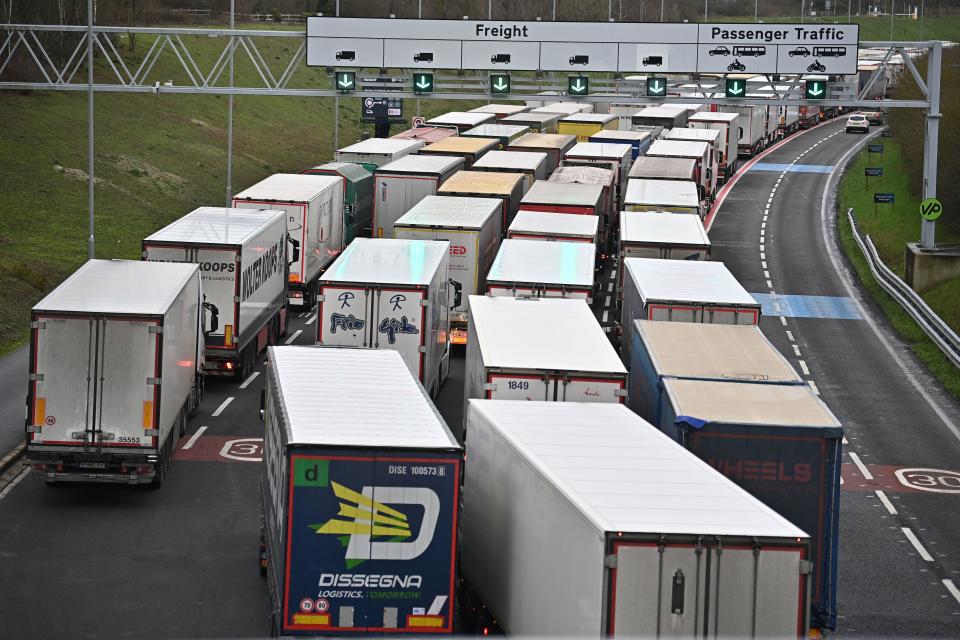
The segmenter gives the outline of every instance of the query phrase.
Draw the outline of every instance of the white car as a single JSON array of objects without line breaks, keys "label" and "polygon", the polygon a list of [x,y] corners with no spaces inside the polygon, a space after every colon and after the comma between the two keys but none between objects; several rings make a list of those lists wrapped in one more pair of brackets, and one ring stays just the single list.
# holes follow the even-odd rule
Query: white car
[{"label": "white car", "polygon": [[859,131],[865,133],[869,133],[870,124],[866,117],[862,114],[857,113],[848,117],[846,124],[846,132],[849,133]]}]

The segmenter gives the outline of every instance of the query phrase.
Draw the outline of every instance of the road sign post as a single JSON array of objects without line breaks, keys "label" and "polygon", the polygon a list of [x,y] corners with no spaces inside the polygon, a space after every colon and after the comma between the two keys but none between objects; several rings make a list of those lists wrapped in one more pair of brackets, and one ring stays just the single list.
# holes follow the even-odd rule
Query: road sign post
[{"label": "road sign post", "polygon": [[874,194],[874,212],[876,218],[877,212],[877,204],[891,204],[891,205],[895,203],[895,193],[890,193],[878,192]]},{"label": "road sign post", "polygon": [[[925,201],[935,198],[937,193],[937,183],[939,127],[941,117],[940,108],[940,83],[942,59],[942,44],[939,40],[932,43],[928,59],[928,70],[927,87],[930,107],[926,113],[926,133],[924,143],[924,160],[922,194]],[[925,249],[933,249],[935,245],[935,219],[931,220],[924,218],[921,224],[921,234],[919,247]]]},{"label": "road sign post", "polygon": [[584,96],[589,94],[589,78],[585,76],[581,76],[568,76],[568,94],[576,96]]},{"label": "road sign post", "polygon": [[746,79],[726,79],[726,97],[733,98],[743,98],[746,94]]},{"label": "road sign post", "polygon": [[511,78],[509,74],[490,74],[490,89],[491,93],[496,95],[503,94],[511,94]]},{"label": "road sign post", "polygon": [[646,80],[646,95],[654,97],[662,97],[666,95],[667,82],[666,78],[652,77],[648,77]]},{"label": "road sign post", "polygon": [[864,171],[865,179],[865,186],[869,186],[869,177],[883,177],[883,167],[866,167]]},{"label": "road sign post", "polygon": [[433,92],[434,86],[434,77],[432,73],[427,73],[417,72],[413,74],[413,87],[414,93],[418,94],[429,93]]}]

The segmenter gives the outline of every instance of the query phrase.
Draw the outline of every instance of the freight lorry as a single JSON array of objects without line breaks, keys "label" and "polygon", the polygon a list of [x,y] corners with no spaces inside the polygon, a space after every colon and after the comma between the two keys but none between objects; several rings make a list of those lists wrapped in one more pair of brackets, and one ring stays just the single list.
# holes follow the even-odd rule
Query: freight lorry
[{"label": "freight lorry", "polygon": [[577,298],[586,300],[589,305],[593,301],[596,263],[596,246],[591,243],[559,243],[525,239],[505,239],[501,244],[487,276],[487,292],[493,296],[523,296]]},{"label": "freight lorry", "polygon": [[236,376],[243,380],[252,373],[257,355],[286,332],[287,265],[299,257],[289,248],[285,212],[201,207],[142,240],[142,259],[152,262],[178,262],[199,264],[206,307],[217,312],[218,328],[207,333],[204,370],[207,374]]},{"label": "freight lorry", "polygon": [[501,200],[501,217],[500,226],[501,234],[505,232],[517,211],[524,192],[524,176],[519,173],[483,171],[468,171],[464,170],[457,173],[441,186],[438,191],[438,195],[483,198],[495,198]]},{"label": "freight lorry", "polygon": [[652,106],[642,109],[633,115],[631,119],[633,126],[654,126],[661,127],[666,130],[676,127],[682,127],[687,126],[687,122],[691,112],[685,107],[670,105],[664,105],[662,106]]},{"label": "freight lorry", "polygon": [[343,212],[344,245],[348,245],[356,237],[363,235],[369,236],[372,223],[373,199],[373,174],[357,163],[330,162],[304,171],[303,174],[338,176],[342,179],[344,195]]},{"label": "freight lorry", "polygon": [[628,183],[624,199],[624,211],[660,211],[684,214],[694,214],[701,218],[705,215],[700,203],[700,189],[697,183],[690,181],[631,178]]},{"label": "freight lorry", "polygon": [[[713,129],[684,127],[671,129],[666,136],[666,141],[674,141],[703,142],[709,145],[708,159],[707,163],[709,188],[711,198],[715,197],[719,178],[719,149],[721,145],[721,131]],[[682,155],[679,157],[688,157]]]},{"label": "freight lorry", "polygon": [[272,636],[323,635],[343,636],[452,634],[462,449],[397,352],[339,348],[271,347],[261,414],[264,424],[264,452],[260,483],[261,509],[261,573],[265,575],[271,597]]},{"label": "freight lorry", "polygon": [[[619,209],[617,188],[615,182],[615,172],[611,169],[586,164],[578,166],[559,166],[550,176],[547,182],[556,183],[566,183],[584,185],[599,185],[603,189],[599,214],[601,218],[600,223],[600,245],[605,252],[608,245],[609,235],[616,218],[616,213]],[[544,192],[549,194],[549,190]]]},{"label": "freight lorry", "polygon": [[537,113],[548,113],[559,114],[563,116],[571,115],[579,113],[591,113],[595,110],[592,103],[582,103],[565,101],[563,102],[555,102],[546,104],[533,108],[530,112]]},{"label": "freight lorry", "polygon": [[394,226],[395,237],[401,239],[434,240],[444,240],[449,242],[449,277],[461,295],[459,304],[450,309],[450,335],[452,344],[465,344],[467,336],[466,327],[469,296],[485,292],[487,274],[500,245],[501,237],[501,215],[502,203],[499,199],[449,196],[427,196],[399,219]]},{"label": "freight lorry", "polygon": [[401,139],[422,141],[426,145],[438,142],[449,137],[458,135],[457,129],[446,127],[431,127],[423,126],[421,127],[415,127],[406,131],[391,136],[391,139]]},{"label": "freight lorry", "polygon": [[589,306],[582,300],[547,298],[518,298],[474,296],[470,302],[469,336],[465,364],[464,417],[468,401],[472,398],[582,402],[624,403],[626,399],[627,371]]},{"label": "freight lorry", "polygon": [[623,335],[622,349],[625,353],[631,343],[634,320],[643,319],[662,321],[716,324],[758,325],[762,307],[741,285],[722,262],[628,258],[623,259],[622,267],[623,273],[621,323]]},{"label": "freight lorry", "polygon": [[465,584],[505,633],[519,637],[615,637],[806,638],[808,629],[806,610],[809,587],[808,535],[623,406],[611,404],[556,403],[472,400],[466,418],[466,463],[461,530],[461,569]]},{"label": "freight lorry", "polygon": [[461,133],[461,137],[469,137],[491,139],[496,139],[499,143],[497,150],[502,150],[516,140],[530,132],[530,128],[525,126],[500,123],[491,124],[489,123],[477,126]]},{"label": "freight lorry", "polygon": [[557,134],[558,123],[563,114],[540,112],[524,112],[513,114],[503,117],[498,117],[498,122],[504,124],[525,126],[530,128],[532,133],[553,134]]},{"label": "freight lorry", "polygon": [[386,238],[393,238],[393,226],[396,221],[425,197],[436,194],[441,185],[465,166],[462,158],[447,156],[411,155],[390,163],[379,168],[375,174],[373,218],[373,237]]},{"label": "freight lorry", "polygon": [[576,137],[568,134],[563,135],[554,133],[532,133],[524,135],[504,150],[511,151],[542,152],[548,154],[547,175],[551,174],[560,164],[566,154],[576,143]]},{"label": "freight lorry", "polygon": [[243,209],[267,209],[284,211],[287,215],[287,230],[295,251],[299,249],[299,260],[290,262],[288,276],[288,305],[312,309],[316,301],[316,282],[320,274],[345,247],[343,222],[344,190],[342,178],[328,175],[275,174],[233,196],[232,207]]},{"label": "freight lorry", "polygon": [[184,433],[188,415],[199,407],[203,389],[204,331],[216,328],[215,315],[205,312],[200,266],[195,264],[109,260],[89,260],[32,308],[28,390],[26,405],[26,453],[34,473],[50,484],[64,480],[73,481],[163,485],[177,438]]},{"label": "freight lorry", "polygon": [[728,108],[739,113],[739,128],[738,153],[740,157],[752,157],[765,148],[768,142],[767,131],[767,106],[763,104],[754,104],[752,105],[732,106]]},{"label": "freight lorry", "polygon": [[842,438],[842,425],[808,385],[759,384],[743,382],[664,378],[660,427],[671,437],[781,515],[810,535],[811,586],[810,603],[811,627],[836,629]]},{"label": "freight lorry", "polygon": [[633,163],[628,179],[677,180],[696,182],[697,168],[696,160],[688,158],[656,157],[641,156]]},{"label": "freight lorry", "polygon": [[513,173],[520,173],[524,175],[524,193],[526,193],[536,180],[545,180],[547,176],[547,154],[540,152],[490,151],[474,163],[472,167],[472,171],[487,171]]},{"label": "freight lorry", "polygon": [[407,155],[417,153],[425,144],[422,140],[414,139],[380,138],[369,138],[338,150],[335,155],[336,162],[356,162],[372,173],[380,166],[387,164]]},{"label": "freight lorry", "polygon": [[[608,198],[614,191],[612,171],[599,167],[559,167],[548,181],[537,181],[521,200],[519,210],[596,216],[600,217],[599,234],[599,248],[603,253],[608,242],[608,232],[612,210]],[[608,175],[597,175],[597,172],[606,172]],[[600,182],[609,179],[609,183]]]},{"label": "freight lorry", "polygon": [[620,213],[616,268],[618,273],[617,280],[617,300],[622,299],[623,275],[623,261],[630,257],[682,260],[708,260],[710,256],[711,244],[699,216],[680,215],[664,212],[633,212],[625,211]]},{"label": "freight lorry", "polygon": [[650,131],[629,131],[604,129],[604,130],[591,134],[588,138],[589,142],[599,143],[630,144],[632,151],[631,155],[634,162],[647,151],[654,138]]},{"label": "freight lorry", "polygon": [[619,123],[618,118],[615,114],[583,113],[577,113],[562,117],[558,123],[558,133],[574,135],[579,142],[585,142],[592,135],[604,130],[616,130]]},{"label": "freight lorry", "polygon": [[739,114],[735,112],[712,111],[714,112],[699,112],[690,116],[688,126],[695,128],[705,128],[721,130],[721,138],[718,146],[719,154],[717,159],[720,182],[725,182],[732,177],[738,167],[738,149],[740,118]]},{"label": "freight lorry", "polygon": [[498,139],[492,138],[486,138],[459,136],[453,136],[428,145],[421,150],[420,154],[425,156],[432,155],[438,155],[442,157],[456,156],[462,159],[464,164],[463,168],[468,169],[486,153],[500,148]]},{"label": "freight lorry", "polygon": [[525,105],[509,104],[498,104],[493,103],[485,105],[468,110],[471,113],[476,113],[493,114],[497,120],[513,115],[525,113],[531,108]]},{"label": "freight lorry", "polygon": [[579,242],[596,244],[598,239],[599,221],[599,216],[536,212],[520,210],[508,230],[507,238],[514,239]]},{"label": "freight lorry", "polygon": [[654,142],[647,151],[647,157],[675,157],[695,160],[697,167],[696,173],[699,199],[704,200],[712,197],[716,189],[716,173],[714,169],[711,145],[707,142],[701,141],[675,140],[664,139]]},{"label": "freight lorry", "polygon": [[491,113],[467,112],[451,112],[429,119],[424,123],[428,126],[442,126],[454,128],[460,132],[468,130],[485,123],[493,123],[495,120],[495,115]]},{"label": "freight lorry", "polygon": [[322,346],[349,346],[400,351],[410,370],[434,397],[449,373],[449,345],[450,309],[460,306],[460,295],[448,274],[449,242],[397,239],[375,239],[357,238],[330,267],[320,280],[316,343]]},{"label": "freight lorry", "polygon": [[627,181],[632,161],[632,147],[627,144],[580,142],[567,152],[563,161],[563,166],[578,166],[589,165],[609,169],[614,172],[614,182],[618,193],[618,197],[622,199],[622,192]]}]

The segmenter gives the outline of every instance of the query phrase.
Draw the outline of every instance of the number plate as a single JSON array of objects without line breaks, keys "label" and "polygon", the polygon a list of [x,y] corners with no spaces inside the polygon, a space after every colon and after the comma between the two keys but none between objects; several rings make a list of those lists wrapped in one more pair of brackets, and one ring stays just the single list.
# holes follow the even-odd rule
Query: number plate
[{"label": "number plate", "polygon": [[80,462],[78,465],[79,468],[96,469],[106,469],[106,462]]}]

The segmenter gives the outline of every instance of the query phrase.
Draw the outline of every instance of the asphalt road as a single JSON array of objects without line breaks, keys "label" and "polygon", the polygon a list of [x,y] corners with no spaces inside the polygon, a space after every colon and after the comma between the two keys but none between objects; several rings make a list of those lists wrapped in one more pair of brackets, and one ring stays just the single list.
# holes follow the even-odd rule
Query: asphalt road
[{"label": "asphalt road", "polygon": [[[760,328],[815,388],[844,425],[846,437],[844,483],[841,501],[841,533],[838,635],[845,637],[956,637],[960,632],[960,596],[946,585],[960,586],[960,537],[956,517],[960,503],[960,408],[921,366],[894,333],[857,282],[835,239],[833,191],[840,176],[829,173],[853,147],[864,142],[864,136],[844,133],[842,122],[834,122],[793,138],[744,173],[720,207],[710,232],[714,259],[723,261],[750,293],[779,296],[780,311],[763,316]],[[819,311],[801,308],[798,301],[821,304]]]},{"label": "asphalt road", "polygon": [[[190,421],[163,490],[82,485],[49,488],[39,479],[22,475],[0,492],[0,636],[22,638],[77,637],[103,638],[262,637],[269,633],[269,596],[257,569],[259,532],[257,488],[262,430],[257,417],[263,374],[248,381],[209,381],[202,411]],[[812,383],[844,424],[848,439],[841,525],[840,637],[955,637],[960,631],[960,606],[942,580],[960,584],[960,538],[954,521],[959,497],[941,472],[913,476],[915,483],[931,483],[949,494],[911,489],[896,478],[897,468],[960,469],[960,442],[936,413],[935,406],[956,424],[960,413],[897,340],[855,286],[851,303],[861,319],[811,318],[764,316],[760,327]],[[836,244],[823,238],[820,209],[829,174],[758,170],[745,173],[720,208],[711,233],[716,259],[723,259],[750,292],[825,296],[842,300],[852,295],[830,259]],[[831,124],[797,137],[763,159],[764,163],[788,163],[819,140],[797,163],[829,167],[863,137],[834,135],[840,125]],[[462,420],[463,348],[454,351],[450,375],[436,402],[451,427]],[[22,433],[22,393],[0,397],[3,424],[0,439]],[[312,344],[313,316],[293,317],[289,332],[294,344]],[[606,296],[611,274],[602,273],[596,316],[607,327],[615,320]],[[12,376],[14,390],[22,387],[15,358],[0,360],[0,384]],[[862,469],[855,464],[849,453],[858,454]],[[903,530],[916,537],[916,547]]]}]

